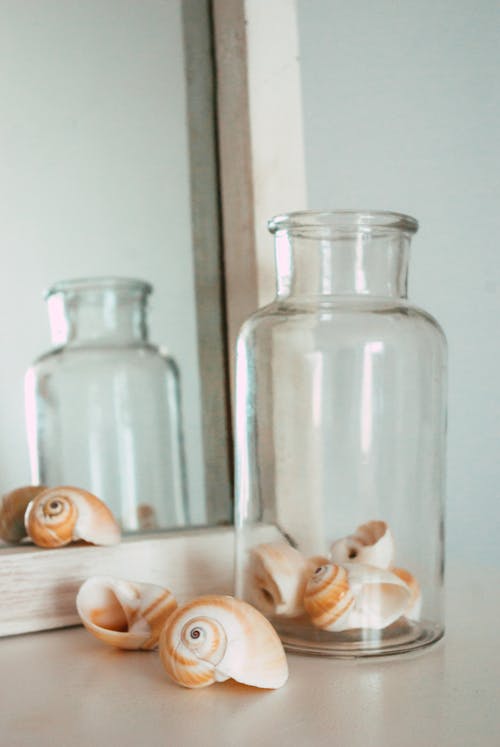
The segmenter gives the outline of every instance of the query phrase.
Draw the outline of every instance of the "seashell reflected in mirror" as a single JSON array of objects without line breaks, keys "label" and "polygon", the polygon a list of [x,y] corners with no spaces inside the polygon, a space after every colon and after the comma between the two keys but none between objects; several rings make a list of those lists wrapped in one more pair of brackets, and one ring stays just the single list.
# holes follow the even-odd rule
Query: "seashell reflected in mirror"
[{"label": "seashell reflected in mirror", "polygon": [[44,486],[33,486],[31,485],[18,488],[4,495],[2,498],[0,506],[0,539],[12,543],[20,543],[27,535],[24,518],[26,510],[29,504],[38,494],[47,488]]},{"label": "seashell reflected in mirror", "polygon": [[208,595],[194,600],[175,611],[163,629],[160,639],[160,655],[165,670],[176,683],[188,688],[200,688],[231,679],[243,684],[261,688],[276,689],[284,685],[288,677],[288,665],[282,644],[275,630],[266,618],[251,605],[229,596]]},{"label": "seashell reflected in mirror", "polygon": [[324,630],[336,632],[357,628],[367,628],[378,631],[389,626],[404,614],[411,597],[410,589],[402,579],[389,571],[361,564],[346,564],[342,566],[329,563],[316,568],[306,586],[304,605],[313,625]]},{"label": "seashell reflected in mirror", "polygon": [[145,503],[142,503],[137,506],[137,515],[139,530],[144,531],[155,530],[159,528],[155,509],[153,505]]},{"label": "seashell reflected in mirror", "polygon": [[385,569],[389,569],[393,562],[395,549],[392,533],[386,522],[374,520],[361,525],[356,530],[354,534],[338,540],[333,543],[330,550],[331,559],[335,564],[354,563],[362,563]]},{"label": "seashell reflected in mirror", "polygon": [[120,541],[121,533],[120,528],[111,511],[100,499],[85,490],[69,486],[60,486],[42,491],[29,503],[25,516],[25,525],[28,536],[40,547],[51,548],[64,546],[74,541],[82,540],[97,545],[114,545]]},{"label": "seashell reflected in mirror", "polygon": [[141,649],[150,650],[157,646],[160,633],[164,625],[177,606],[174,596],[168,589],[149,583],[139,583],[103,576],[96,576],[88,579],[80,588],[76,598],[77,611],[86,629],[97,638],[107,644],[118,648],[133,650]]}]

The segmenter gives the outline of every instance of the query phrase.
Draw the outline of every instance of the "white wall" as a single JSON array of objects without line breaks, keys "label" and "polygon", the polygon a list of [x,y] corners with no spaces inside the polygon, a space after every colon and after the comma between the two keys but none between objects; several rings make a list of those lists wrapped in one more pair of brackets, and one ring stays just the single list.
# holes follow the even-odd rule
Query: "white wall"
[{"label": "white wall", "polygon": [[49,347],[48,327],[42,290],[57,279],[102,274],[115,274],[143,278],[154,283],[151,339],[165,344],[181,365],[190,487],[199,507],[195,520],[203,521],[203,478],[199,382],[191,240],[184,67],[180,0],[0,0],[0,243],[2,279],[0,298],[0,335],[2,359],[0,370],[0,492],[30,481],[23,413],[23,374],[34,357]]},{"label": "white wall", "polygon": [[498,328],[500,315],[499,271],[500,153],[498,136],[500,117],[500,8],[495,0],[423,0],[419,2],[387,0],[298,0],[309,207],[381,208],[407,212],[418,217],[422,228],[415,238],[410,277],[410,298],[437,316],[447,334],[450,350],[448,497],[448,556],[487,564],[499,562],[500,498],[500,360]]}]

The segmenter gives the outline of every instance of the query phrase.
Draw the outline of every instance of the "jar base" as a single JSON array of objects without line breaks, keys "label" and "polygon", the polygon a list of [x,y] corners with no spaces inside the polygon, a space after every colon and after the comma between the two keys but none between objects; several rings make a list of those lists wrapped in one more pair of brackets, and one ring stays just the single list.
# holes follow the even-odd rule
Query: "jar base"
[{"label": "jar base", "polygon": [[293,653],[322,656],[343,659],[353,659],[371,657],[382,657],[413,652],[438,642],[444,636],[444,628],[440,625],[427,621],[397,621],[385,630],[352,630],[335,633],[313,629],[309,626],[291,621],[285,622],[272,620],[286,650]]}]

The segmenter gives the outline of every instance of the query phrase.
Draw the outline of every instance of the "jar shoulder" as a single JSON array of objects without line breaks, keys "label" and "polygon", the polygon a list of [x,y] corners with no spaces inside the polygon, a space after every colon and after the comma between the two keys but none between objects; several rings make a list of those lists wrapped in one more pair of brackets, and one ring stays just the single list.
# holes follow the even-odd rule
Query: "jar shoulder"
[{"label": "jar shoulder", "polygon": [[247,319],[240,331],[240,341],[272,334],[278,328],[291,333],[299,329],[325,329],[330,327],[333,335],[338,330],[352,329],[362,333],[364,329],[369,336],[376,334],[420,334],[433,339],[446,350],[447,344],[445,333],[434,316],[419,306],[403,300],[374,299],[348,300],[341,299],[325,303],[297,303],[276,301],[260,309]]},{"label": "jar shoulder", "polygon": [[97,345],[73,346],[69,345],[53,348],[39,356],[33,361],[31,369],[37,371],[55,370],[67,367],[72,368],[80,366],[92,368],[103,366],[109,367],[113,365],[122,366],[130,365],[135,366],[139,365],[150,368],[168,369],[173,375],[178,376],[178,366],[175,360],[165,349],[149,343],[140,343],[142,344],[107,346]]}]

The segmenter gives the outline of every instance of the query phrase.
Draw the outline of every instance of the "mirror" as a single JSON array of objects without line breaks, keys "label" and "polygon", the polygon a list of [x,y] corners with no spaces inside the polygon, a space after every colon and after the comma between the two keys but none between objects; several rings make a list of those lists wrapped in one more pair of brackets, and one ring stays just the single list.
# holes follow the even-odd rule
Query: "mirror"
[{"label": "mirror", "polygon": [[0,178],[3,211],[0,228],[5,283],[0,302],[3,359],[0,394],[0,493],[31,482],[24,414],[23,378],[34,359],[51,347],[43,291],[57,281],[71,278],[114,276],[143,279],[153,285],[150,319],[150,341],[166,348],[180,369],[190,520],[196,525],[230,520],[230,481],[228,465],[227,389],[218,212],[213,75],[209,2],[194,0],[80,0],[62,3],[58,0],[0,0],[0,30],[3,53],[1,78],[3,150]]}]

